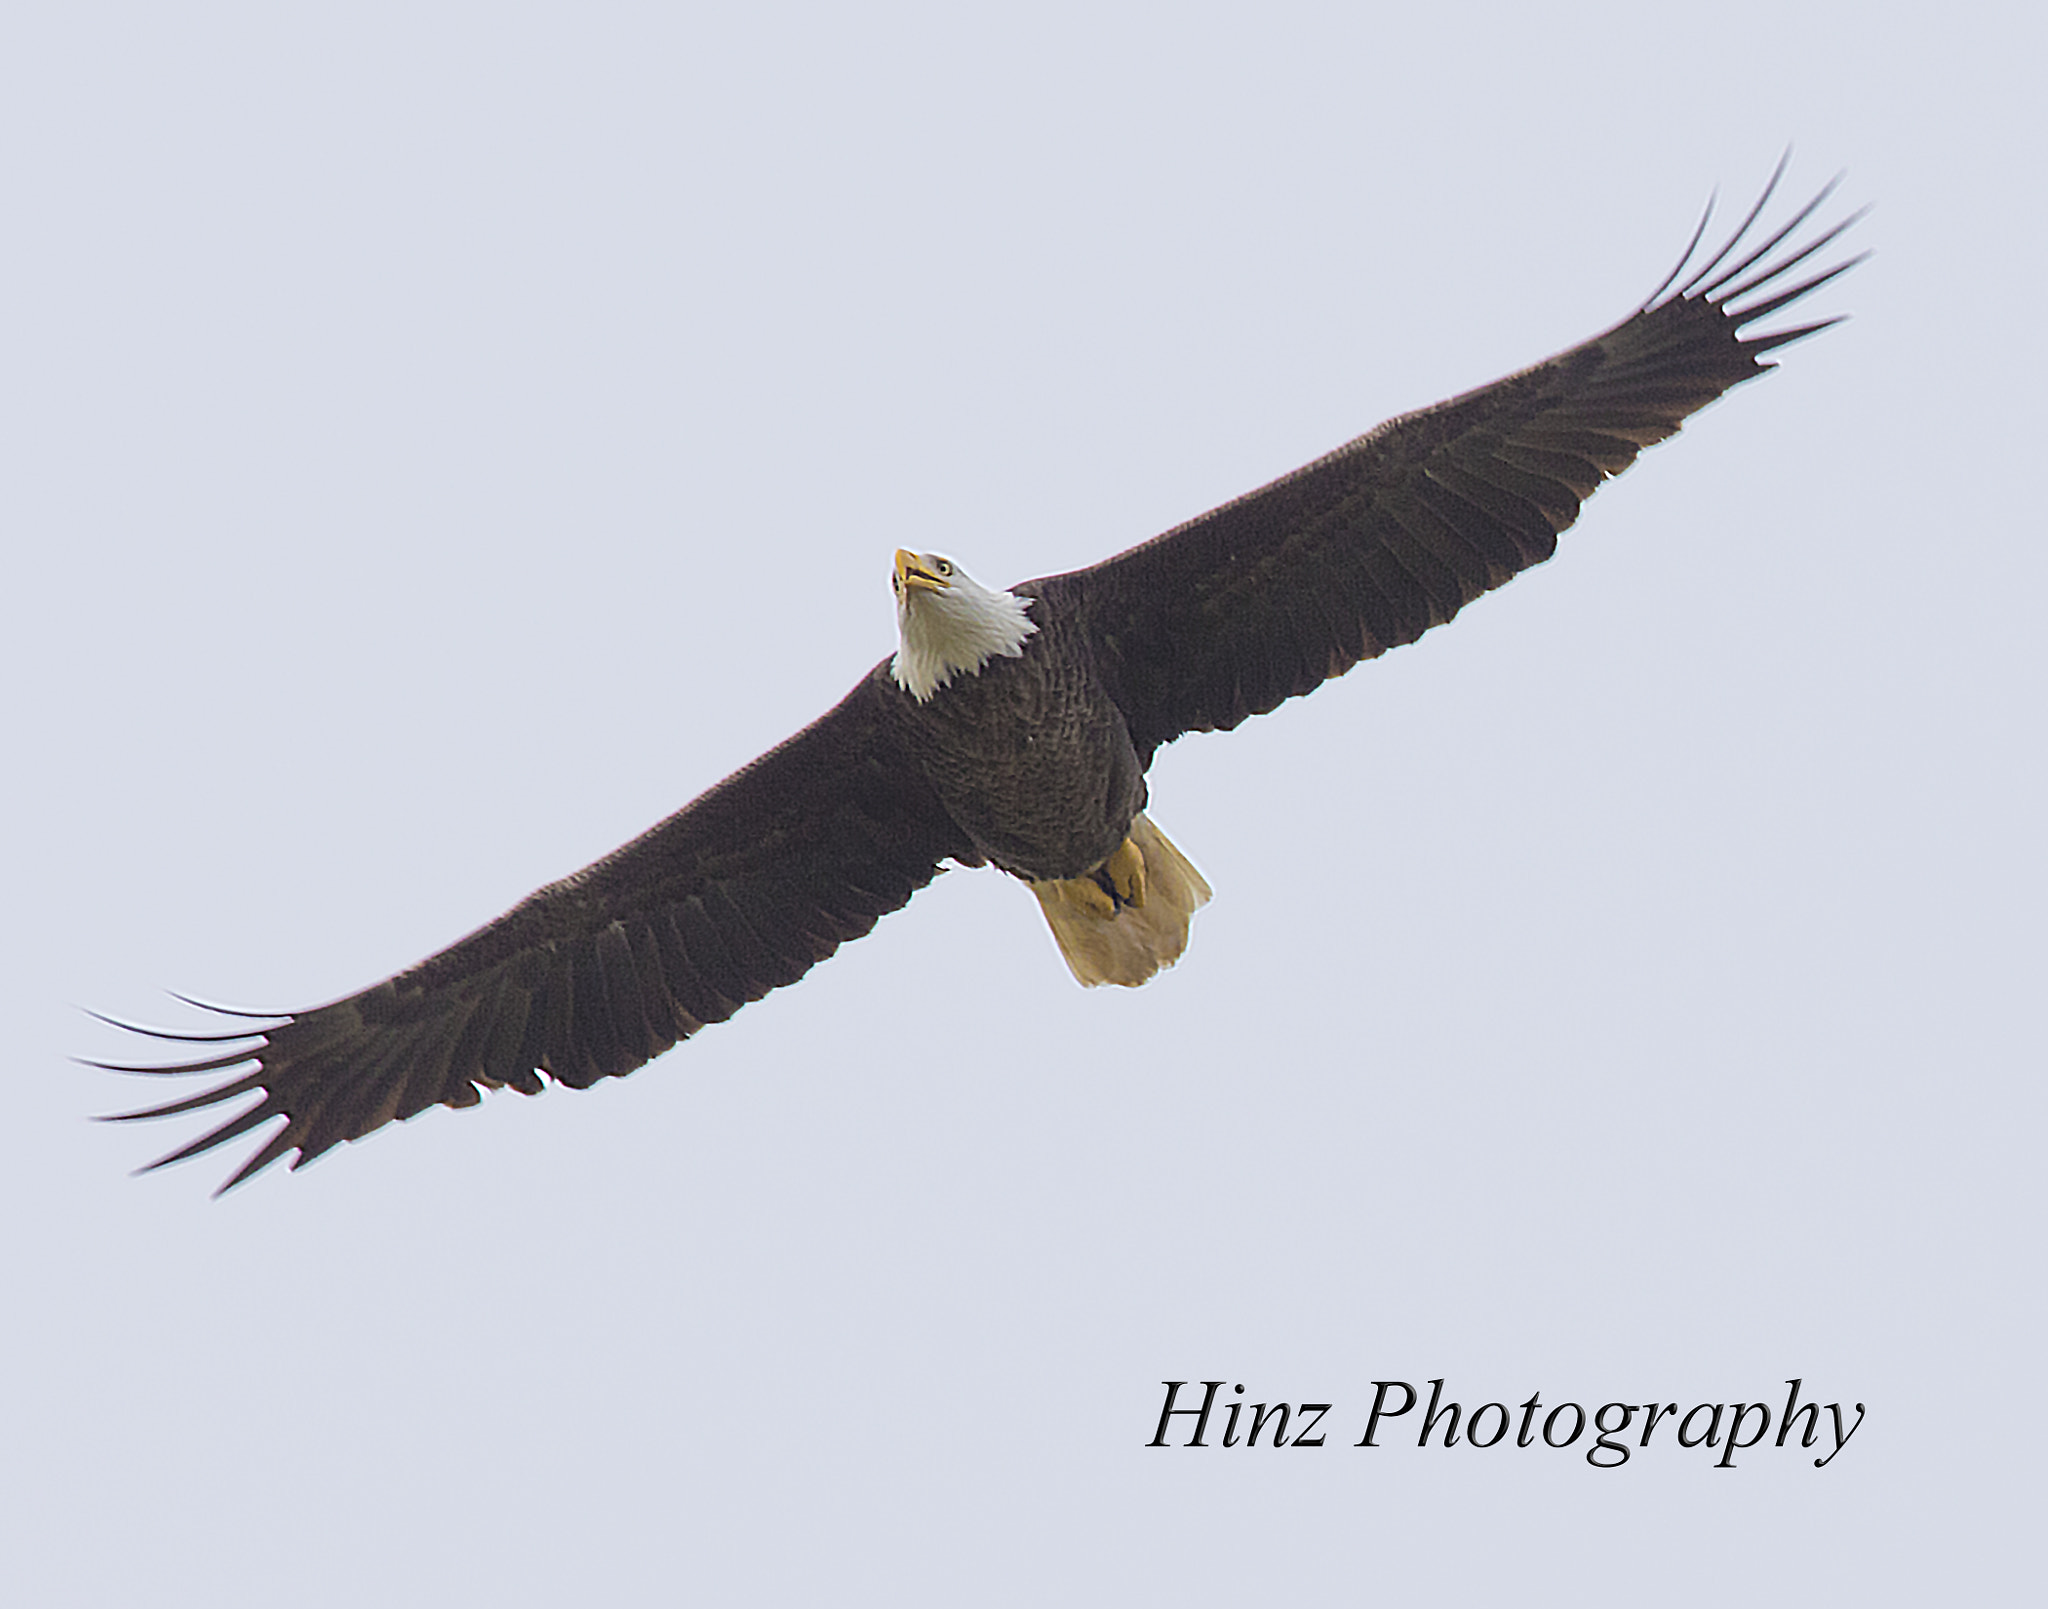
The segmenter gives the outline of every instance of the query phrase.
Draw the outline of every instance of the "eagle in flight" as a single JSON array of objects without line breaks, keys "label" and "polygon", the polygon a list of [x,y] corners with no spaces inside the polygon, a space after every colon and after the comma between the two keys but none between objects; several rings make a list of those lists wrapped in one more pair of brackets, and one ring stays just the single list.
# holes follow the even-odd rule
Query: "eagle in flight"
[{"label": "eagle in flight", "polygon": [[1303,468],[1093,567],[993,590],[938,553],[896,552],[892,568],[900,644],[823,717],[609,856],[539,891],[451,947],[355,995],[288,1015],[227,1012],[224,1032],[155,1035],[201,1048],[165,1066],[94,1065],[155,1076],[226,1075],[200,1092],[115,1119],[171,1117],[253,1094],[254,1103],[151,1166],[184,1160],[283,1119],[222,1186],[224,1191],[294,1150],[293,1167],[436,1104],[464,1108],[501,1085],[537,1095],[545,1077],[576,1088],[628,1072],[774,989],[794,982],[954,863],[996,866],[1030,886],[1080,983],[1138,985],[1179,958],[1210,887],[1147,814],[1146,770],[1159,747],[1190,731],[1225,731],[1451,619],[1468,603],[1550,556],[1587,496],[1721,394],[1773,366],[1762,355],[1837,321],[1742,333],[1855,265],[1805,266],[1860,216],[1806,231],[1833,183],[1766,238],[1751,240],[1785,163],[1726,245],[1699,261],[1707,219],[1658,291],[1612,329],[1509,377],[1383,424]]}]

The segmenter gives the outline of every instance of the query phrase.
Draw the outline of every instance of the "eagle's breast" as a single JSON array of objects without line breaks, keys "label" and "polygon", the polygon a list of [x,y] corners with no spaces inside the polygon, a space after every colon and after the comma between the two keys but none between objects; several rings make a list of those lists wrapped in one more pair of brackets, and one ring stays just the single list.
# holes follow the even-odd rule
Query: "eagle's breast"
[{"label": "eagle's breast", "polygon": [[1146,796],[1142,768],[1120,710],[1098,677],[1086,640],[1036,598],[1031,614],[1039,629],[1019,656],[992,659],[974,674],[959,676],[923,703],[900,691],[895,701],[910,749],[954,819],[986,857],[1009,872],[1033,878],[1076,878],[1099,864],[1121,843]]}]

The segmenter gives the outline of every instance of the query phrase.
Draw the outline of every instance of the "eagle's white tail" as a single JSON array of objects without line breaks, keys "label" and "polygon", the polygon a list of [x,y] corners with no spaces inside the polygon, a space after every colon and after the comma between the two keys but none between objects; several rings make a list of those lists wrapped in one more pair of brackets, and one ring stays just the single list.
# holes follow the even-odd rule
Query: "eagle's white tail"
[{"label": "eagle's white tail", "polygon": [[1136,987],[1178,959],[1187,945],[1192,915],[1213,893],[1202,875],[1142,812],[1134,820],[1125,843],[1103,865],[1082,878],[1031,882],[1063,956],[1077,980],[1088,988],[1107,983]]}]

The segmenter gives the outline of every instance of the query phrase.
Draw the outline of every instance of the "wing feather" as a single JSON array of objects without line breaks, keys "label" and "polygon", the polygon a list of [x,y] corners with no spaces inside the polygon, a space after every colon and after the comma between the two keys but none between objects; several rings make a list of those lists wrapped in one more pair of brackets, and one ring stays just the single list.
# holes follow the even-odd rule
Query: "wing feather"
[{"label": "wing feather", "polygon": [[1185,731],[1226,729],[1453,618],[1465,605],[1551,555],[1587,497],[1700,408],[1772,366],[1762,355],[1836,321],[1753,335],[1742,332],[1844,273],[1860,256],[1789,282],[1793,271],[1836,240],[1860,212],[1803,240],[1796,239],[1834,188],[1832,184],[1759,242],[1748,244],[1784,167],[1725,244],[1697,264],[1706,218],[1672,273],[1645,304],[1615,327],[1530,369],[1386,424],[1288,476],[1093,568],[1028,584],[1057,607],[1080,612],[1094,635],[1101,666],[1143,757]]},{"label": "wing feather", "polygon": [[629,1073],[690,1034],[799,977],[931,881],[944,858],[977,858],[897,744],[878,667],[832,712],[613,855],[531,896],[502,917],[420,964],[357,994],[305,1012],[247,1017],[228,1034],[163,1034],[156,1037],[201,1046],[201,1054],[166,1065],[115,1069],[154,1074],[232,1073],[220,1085],[116,1119],[175,1116],[255,1093],[259,1100],[151,1166],[198,1156],[281,1117],[283,1125],[233,1173],[225,1190],[294,1150],[293,1166],[434,1105],[471,1106],[499,1086],[537,1095],[545,1077],[576,1088]]}]

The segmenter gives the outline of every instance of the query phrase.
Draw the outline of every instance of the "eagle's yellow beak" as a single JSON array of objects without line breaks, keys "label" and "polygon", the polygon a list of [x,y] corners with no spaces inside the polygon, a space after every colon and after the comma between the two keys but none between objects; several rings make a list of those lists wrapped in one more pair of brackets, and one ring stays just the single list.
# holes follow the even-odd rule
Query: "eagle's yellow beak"
[{"label": "eagle's yellow beak", "polygon": [[942,577],[925,568],[919,556],[908,551],[898,549],[895,555],[895,572],[898,590],[906,595],[912,589],[935,591],[947,590],[951,584]]}]

